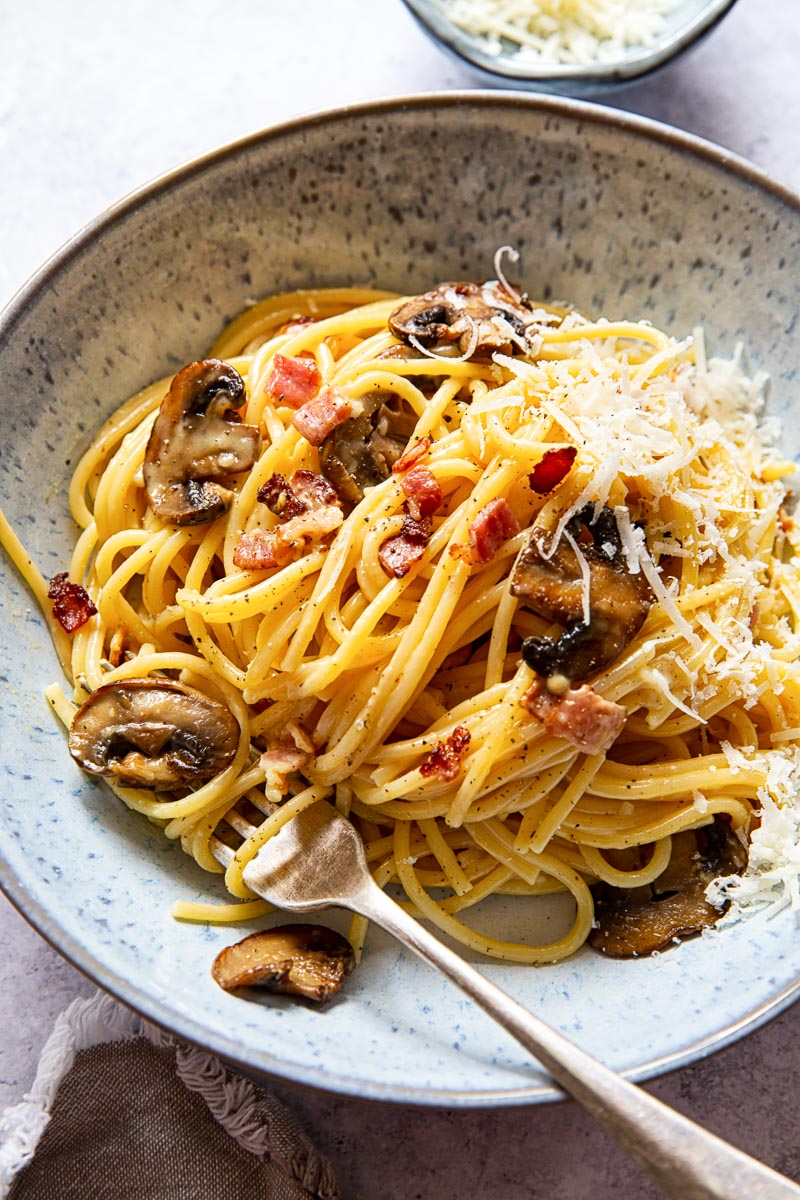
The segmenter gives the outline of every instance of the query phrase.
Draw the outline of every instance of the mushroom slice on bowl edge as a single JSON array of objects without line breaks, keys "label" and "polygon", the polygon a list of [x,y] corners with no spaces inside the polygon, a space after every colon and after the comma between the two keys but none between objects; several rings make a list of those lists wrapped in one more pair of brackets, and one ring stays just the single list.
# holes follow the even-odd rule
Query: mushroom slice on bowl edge
[{"label": "mushroom slice on bowl edge", "polygon": [[673,835],[671,855],[667,867],[651,884],[627,889],[599,882],[592,888],[595,904],[595,923],[588,940],[593,948],[608,956],[624,958],[644,956],[663,950],[716,924],[724,914],[725,906],[712,906],[706,897],[707,886],[719,876],[741,874],[746,864],[746,850],[725,819],[717,817],[712,824]]},{"label": "mushroom slice on bowl edge", "polygon": [[233,498],[233,492],[218,480],[251,469],[258,458],[261,440],[258,428],[242,423],[238,410],[246,401],[245,383],[233,366],[216,359],[206,359],[189,364],[176,375],[162,403],[148,442],[143,467],[146,495],[153,512],[167,524],[182,526],[211,522],[226,512]]},{"label": "mushroom slice on bowl edge", "polygon": [[259,987],[273,992],[300,996],[319,1003],[329,1000],[339,992],[345,979],[355,966],[355,958],[351,944],[342,935],[326,927],[308,924],[288,924],[252,934],[219,952],[212,967],[213,979],[225,990],[247,987]]},{"label": "mushroom slice on bowl edge", "polygon": [[69,732],[69,750],[75,761],[90,774],[112,778],[118,785],[159,791],[188,786],[202,782],[220,773],[233,761],[240,736],[239,725],[228,709],[203,694],[167,679],[132,678],[101,686],[84,703],[75,715]]}]

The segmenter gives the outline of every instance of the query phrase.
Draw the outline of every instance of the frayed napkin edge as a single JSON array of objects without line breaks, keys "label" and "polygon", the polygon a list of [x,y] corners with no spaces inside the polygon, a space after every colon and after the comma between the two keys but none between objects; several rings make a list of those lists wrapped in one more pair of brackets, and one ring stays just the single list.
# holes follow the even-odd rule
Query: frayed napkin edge
[{"label": "frayed napkin edge", "polygon": [[[248,1081],[229,1072],[219,1059],[203,1050],[181,1044],[120,1005],[109,996],[99,992],[88,998],[77,998],[60,1014],[42,1051],[35,1080],[21,1102],[0,1112],[0,1200],[6,1197],[15,1177],[33,1157],[46,1127],[58,1089],[72,1067],[77,1053],[94,1046],[143,1038],[158,1048],[176,1048],[176,1073],[187,1089],[200,1095],[215,1120],[243,1150],[260,1157],[276,1158],[256,1089]],[[340,1194],[331,1167],[298,1128],[299,1149],[284,1162],[287,1173],[320,1200],[337,1200]]]}]

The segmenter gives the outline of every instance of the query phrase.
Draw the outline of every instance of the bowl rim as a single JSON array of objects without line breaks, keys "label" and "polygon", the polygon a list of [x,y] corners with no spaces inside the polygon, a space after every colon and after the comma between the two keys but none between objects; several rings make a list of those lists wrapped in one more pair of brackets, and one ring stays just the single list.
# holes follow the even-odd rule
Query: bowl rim
[{"label": "bowl rim", "polygon": [[442,48],[494,79],[520,85],[538,83],[555,88],[574,82],[585,88],[630,84],[646,77],[692,46],[722,20],[738,0],[706,0],[705,6],[678,26],[676,30],[668,32],[646,45],[609,62],[570,63],[548,62],[537,64],[532,57],[526,57],[518,64],[519,51],[504,51],[493,53],[485,48],[486,42],[480,35],[470,33],[455,24],[436,0],[403,0],[409,11]]},{"label": "bowl rim", "polygon": [[[479,89],[424,93],[380,99],[313,112],[258,130],[196,157],[138,187],[101,211],[65,242],[23,283],[0,312],[0,343],[14,335],[16,326],[55,276],[96,237],[174,187],[261,144],[323,125],[335,125],[345,120],[385,117],[393,113],[477,104],[488,107],[533,109],[582,124],[597,125],[665,145],[740,178],[746,185],[763,190],[800,215],[800,195],[738,155],[697,136],[680,131],[663,123],[586,101],[517,92]],[[554,1086],[538,1083],[522,1087],[470,1090],[375,1083],[340,1075],[323,1079],[312,1069],[267,1056],[257,1066],[243,1056],[234,1038],[212,1033],[193,1018],[172,1009],[164,1000],[147,994],[139,984],[119,977],[58,923],[52,911],[35,899],[8,863],[0,847],[0,889],[19,912],[56,951],[90,979],[149,1022],[171,1034],[217,1054],[246,1074],[270,1075],[298,1084],[352,1097],[429,1106],[482,1107],[554,1102],[565,1098]],[[620,1073],[635,1081],[647,1080],[708,1056],[776,1016],[800,995],[800,972],[792,983],[784,985],[747,1015],[677,1051],[645,1061]]]}]

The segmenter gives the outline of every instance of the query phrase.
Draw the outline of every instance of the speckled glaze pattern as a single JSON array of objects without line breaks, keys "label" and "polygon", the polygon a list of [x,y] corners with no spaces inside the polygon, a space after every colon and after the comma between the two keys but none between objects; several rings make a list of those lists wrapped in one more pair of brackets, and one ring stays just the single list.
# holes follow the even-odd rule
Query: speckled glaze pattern
[{"label": "speckled glaze pattern", "polygon": [[[0,323],[0,502],[46,576],[64,568],[73,536],[64,484],[90,433],[115,406],[145,383],[199,355],[249,298],[287,287],[356,283],[414,291],[440,280],[490,276],[495,249],[506,242],[522,251],[521,279],[533,296],[567,298],[589,313],[648,318],[681,334],[702,321],[712,350],[725,353],[743,340],[753,364],[770,369],[774,410],[786,414],[786,452],[800,451],[796,398],[800,209],[795,198],[720,151],[658,126],[583,104],[471,92],[387,102],[294,122],[220,151],[125,200],[60,251],[16,298]],[[273,1074],[363,1096],[458,1104],[513,1103],[553,1097],[546,1078],[509,1039],[447,984],[375,930],[345,993],[324,1011],[272,999],[250,1003],[219,991],[208,973],[214,953],[240,931],[178,924],[169,915],[174,899],[218,899],[221,887],[151,827],[73,765],[41,693],[60,673],[43,623],[17,573],[4,560],[0,566],[3,802],[0,812],[0,875],[4,889],[44,935],[105,987],[154,1020],[256,1072]],[[800,930],[787,912],[773,920],[753,919],[643,962],[609,962],[586,950],[568,963],[541,969],[482,962],[487,974],[586,1048],[640,1078],[699,1056],[775,1012],[797,994]],[[497,898],[475,920],[523,938],[559,919],[557,910]]]},{"label": "speckled glaze pattern", "polygon": [[407,7],[423,29],[443,50],[457,60],[464,62],[486,80],[506,86],[559,95],[588,98],[600,98],[640,80],[673,63],[704,40],[732,8],[736,0],[683,0],[665,15],[663,29],[650,45],[630,45],[619,58],[579,64],[551,62],[520,52],[516,42],[502,40],[500,52],[494,52],[485,38],[468,32],[451,21],[446,0],[403,0]]}]

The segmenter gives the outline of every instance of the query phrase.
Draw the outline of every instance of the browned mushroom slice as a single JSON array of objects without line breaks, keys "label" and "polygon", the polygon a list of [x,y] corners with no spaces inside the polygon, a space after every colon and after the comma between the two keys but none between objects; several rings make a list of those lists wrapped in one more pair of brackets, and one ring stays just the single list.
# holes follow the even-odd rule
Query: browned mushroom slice
[{"label": "browned mushroom slice", "polygon": [[724,909],[711,905],[704,896],[708,884],[720,875],[741,873],[746,863],[746,852],[726,820],[718,816],[712,825],[674,835],[672,842],[672,853],[667,868],[651,885],[630,889],[619,888],[600,883],[592,888],[595,901],[595,926],[589,936],[590,945],[605,954],[615,957],[633,957],[649,955],[715,924],[723,914]]},{"label": "browned mushroom slice", "polygon": [[240,734],[238,722],[227,708],[206,696],[167,679],[135,678],[103,686],[93,693],[74,716],[69,736],[69,751],[79,766],[91,774],[113,778],[120,785],[158,791],[185,787],[205,781],[225,769],[235,756]]},{"label": "browned mushroom slice", "polygon": [[215,959],[212,969],[214,980],[225,990],[257,985],[274,992],[300,995],[317,1002],[327,1001],[339,991],[346,976],[355,966],[354,953],[349,942],[334,930],[316,925],[297,924],[281,926],[250,935],[239,942],[222,950]]},{"label": "browned mushroom slice", "polygon": [[359,398],[364,410],[361,414],[344,422],[325,438],[320,448],[321,469],[334,488],[348,512],[362,500],[366,488],[379,484],[391,474],[392,466],[400,458],[414,431],[417,418],[404,400],[389,391],[375,391]]},{"label": "browned mushroom slice", "polygon": [[527,607],[547,620],[566,625],[559,638],[526,638],[521,649],[524,661],[542,676],[561,675],[572,681],[581,680],[617,658],[642,625],[652,604],[652,592],[643,573],[633,574],[626,567],[616,521],[610,508],[603,508],[595,521],[591,504],[572,518],[567,527],[589,569],[589,623],[584,621],[584,579],[582,565],[570,541],[562,536],[553,554],[549,554],[549,535],[544,529],[534,528],[528,543],[518,557],[511,580],[511,593],[524,600]]},{"label": "browned mushroom slice", "polygon": [[516,300],[497,283],[445,283],[433,290],[407,301],[392,312],[389,319],[390,330],[402,341],[428,348],[457,342],[460,352],[471,357],[499,352],[509,354],[530,351],[532,344],[531,339],[539,330],[538,323],[522,299]]},{"label": "browned mushroom slice", "polygon": [[203,523],[213,520],[228,510],[233,493],[217,481],[251,468],[257,459],[260,448],[260,434],[255,426],[242,424],[238,411],[245,401],[245,385],[240,375],[222,360],[208,359],[189,364],[176,375],[163,401],[146,449],[144,464],[144,480],[148,501],[155,514],[166,523],[179,526]]}]

